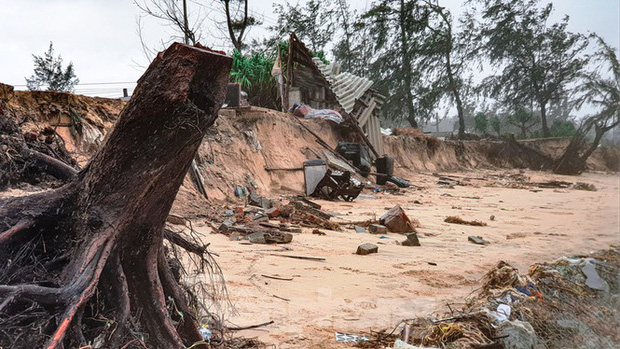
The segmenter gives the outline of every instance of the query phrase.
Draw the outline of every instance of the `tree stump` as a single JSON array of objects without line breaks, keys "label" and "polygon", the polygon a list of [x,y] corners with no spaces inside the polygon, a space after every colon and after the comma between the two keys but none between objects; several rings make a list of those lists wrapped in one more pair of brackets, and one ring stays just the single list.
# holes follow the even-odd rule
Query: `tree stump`
[{"label": "tree stump", "polygon": [[[201,338],[178,283],[168,267],[163,250],[163,227],[176,195],[207,128],[213,124],[223,101],[231,64],[231,58],[198,45],[194,47],[176,43],[156,57],[139,81],[135,92],[103,146],[76,178],[58,189],[29,196],[0,200],[0,329],[0,346],[15,348],[78,348],[100,338],[106,348],[139,347],[141,341],[150,348],[178,348],[199,342]],[[93,320],[107,318],[107,323]],[[137,338],[131,334],[139,333],[143,338]],[[174,312],[166,305],[172,303]]]}]

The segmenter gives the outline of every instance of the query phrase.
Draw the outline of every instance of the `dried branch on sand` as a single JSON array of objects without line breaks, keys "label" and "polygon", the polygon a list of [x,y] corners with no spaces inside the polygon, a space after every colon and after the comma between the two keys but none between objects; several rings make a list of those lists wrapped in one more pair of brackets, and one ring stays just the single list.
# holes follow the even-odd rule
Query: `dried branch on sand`
[{"label": "dried branch on sand", "polygon": [[448,216],[444,221],[444,222],[449,223],[466,225],[479,226],[486,226],[488,225],[484,222],[478,221],[479,220],[468,221],[456,216]]}]

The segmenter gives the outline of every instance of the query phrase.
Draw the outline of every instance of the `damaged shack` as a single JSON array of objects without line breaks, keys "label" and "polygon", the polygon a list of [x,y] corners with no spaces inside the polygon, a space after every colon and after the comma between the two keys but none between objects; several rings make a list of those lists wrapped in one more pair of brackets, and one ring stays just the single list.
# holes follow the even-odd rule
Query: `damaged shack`
[{"label": "damaged shack", "polygon": [[363,139],[369,146],[375,158],[382,157],[384,150],[378,115],[386,97],[372,89],[373,81],[345,72],[341,72],[338,63],[325,64],[320,58],[314,57],[310,51],[300,39],[292,32],[289,39],[289,50],[287,59],[286,88],[285,105],[291,106],[304,103],[315,109],[334,109],[361,131]]}]

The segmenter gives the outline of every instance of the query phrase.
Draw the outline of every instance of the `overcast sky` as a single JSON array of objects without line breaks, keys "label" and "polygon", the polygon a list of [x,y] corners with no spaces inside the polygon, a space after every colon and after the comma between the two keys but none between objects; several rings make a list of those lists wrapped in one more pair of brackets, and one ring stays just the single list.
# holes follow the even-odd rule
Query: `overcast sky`
[{"label": "overcast sky", "polygon": [[[32,75],[33,69],[32,54],[42,55],[47,49],[50,41],[54,43],[56,53],[61,54],[65,62],[72,61],[81,83],[76,89],[76,93],[109,97],[120,97],[123,86],[132,89],[148,63],[142,50],[136,30],[136,19],[141,13],[132,0],[0,0],[0,82],[11,84],[18,89],[25,89],[24,77]],[[620,0],[558,0],[554,3],[556,8],[555,19],[559,19],[565,14],[570,15],[569,30],[582,33],[595,32],[604,37],[606,41],[615,47],[620,47]],[[250,11],[267,25],[274,24],[276,17],[273,12],[273,2],[282,3],[286,1],[250,0]],[[143,31],[149,46],[156,46],[159,41],[168,39],[173,31],[146,18]],[[221,49],[220,33],[211,23],[205,22],[205,33],[202,44]],[[212,9],[220,6],[219,1],[189,0],[189,10],[213,15]],[[440,4],[448,7],[456,15],[461,12],[460,5],[462,1],[454,0],[439,0]],[[354,0],[350,2],[355,9],[363,10],[370,1],[364,0]],[[266,31],[254,28],[250,33],[251,37],[265,36]]]}]

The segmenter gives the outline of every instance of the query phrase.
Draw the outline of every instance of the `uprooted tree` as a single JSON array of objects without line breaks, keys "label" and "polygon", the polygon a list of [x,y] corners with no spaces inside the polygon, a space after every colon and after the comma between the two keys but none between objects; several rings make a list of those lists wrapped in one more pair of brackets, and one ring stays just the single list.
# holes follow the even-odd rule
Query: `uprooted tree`
[{"label": "uprooted tree", "polygon": [[224,98],[224,89],[229,77],[231,59],[219,53],[176,43],[156,57],[138,83],[136,91],[104,145],[77,177],[58,189],[28,196],[0,200],[0,328],[0,347],[74,348],[92,343],[97,338],[105,348],[133,347],[176,348],[192,345],[202,340],[186,298],[164,255],[164,225],[176,194],[206,131],[213,123]]},{"label": "uprooted tree", "polygon": [[[589,157],[597,148],[605,133],[620,125],[620,62],[615,50],[600,37],[593,35],[600,47],[595,58],[607,65],[612,77],[607,78],[600,76],[597,72],[587,75],[580,89],[585,92],[578,102],[579,104],[588,103],[598,108],[598,112],[585,118],[573,136],[564,153],[554,166],[554,173],[573,175],[579,174],[586,169],[586,162]],[[586,142],[586,136],[594,130],[594,137],[591,143]]]}]

